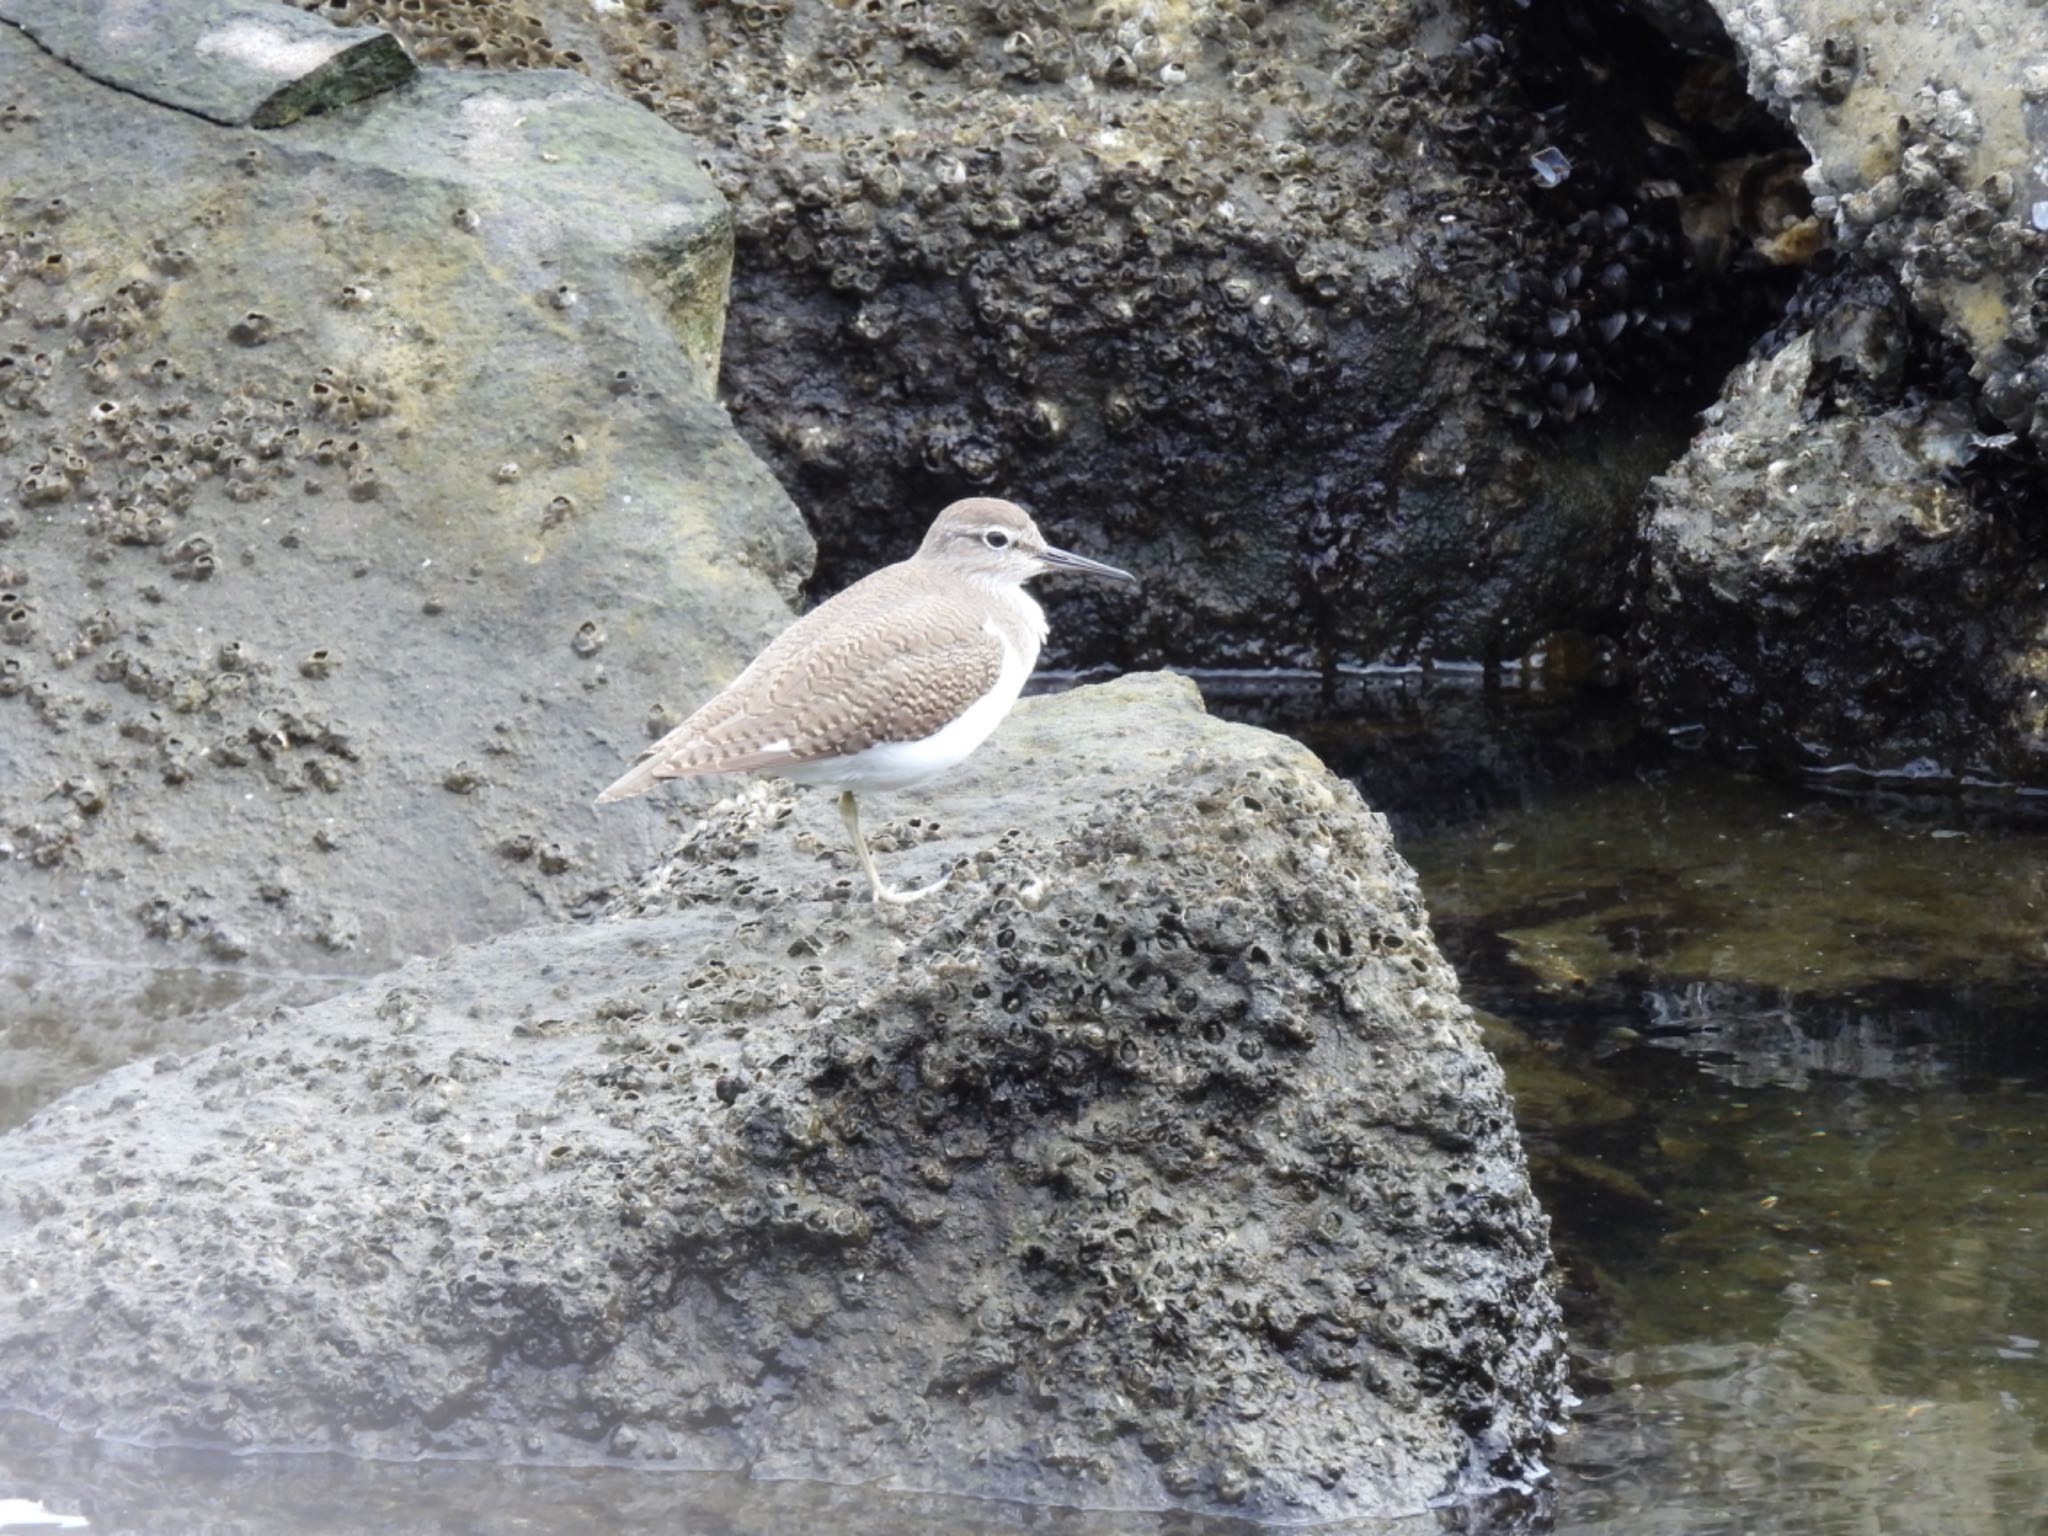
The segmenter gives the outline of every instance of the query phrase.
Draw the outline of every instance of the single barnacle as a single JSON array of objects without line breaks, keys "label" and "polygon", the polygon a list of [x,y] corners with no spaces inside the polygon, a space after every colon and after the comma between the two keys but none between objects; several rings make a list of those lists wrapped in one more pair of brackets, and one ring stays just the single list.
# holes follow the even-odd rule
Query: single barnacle
[{"label": "single barnacle", "polygon": [[1065,435],[1067,428],[1066,412],[1057,401],[1041,397],[1031,401],[1026,414],[1026,429],[1032,437],[1042,442],[1054,441]]}]

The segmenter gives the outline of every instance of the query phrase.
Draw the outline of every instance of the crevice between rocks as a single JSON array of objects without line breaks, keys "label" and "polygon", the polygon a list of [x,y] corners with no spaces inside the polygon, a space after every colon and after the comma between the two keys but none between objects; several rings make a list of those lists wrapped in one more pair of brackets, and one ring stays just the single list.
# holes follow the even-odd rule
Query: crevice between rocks
[{"label": "crevice between rocks", "polygon": [[1522,189],[1530,223],[1515,232],[1506,282],[1514,299],[1503,406],[1518,425],[1555,432],[1595,413],[1665,399],[1692,413],[1711,403],[1727,374],[1782,314],[1802,271],[1825,251],[1825,234],[1801,177],[1809,161],[1792,130],[1750,97],[1735,45],[1705,8],[1665,7],[1646,16],[1647,0],[1580,0],[1536,13],[1508,0],[1492,9],[1511,61],[1503,97],[1519,114],[1501,172]]}]

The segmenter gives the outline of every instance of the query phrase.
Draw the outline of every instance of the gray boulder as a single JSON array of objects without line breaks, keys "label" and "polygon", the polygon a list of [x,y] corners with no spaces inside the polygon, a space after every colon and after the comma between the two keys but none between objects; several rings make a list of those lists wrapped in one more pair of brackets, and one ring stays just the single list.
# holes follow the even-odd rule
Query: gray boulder
[{"label": "gray boulder", "polygon": [[889,926],[874,911],[828,802],[758,784],[716,807],[641,888],[593,924],[523,931],[408,968],[351,996],[276,1015],[195,1056],[121,1068],[0,1141],[0,1401],[115,1438],[716,1468],[1102,1507],[1204,1506],[1280,1520],[1408,1512],[1530,1475],[1564,1394],[1544,1218],[1531,1197],[1506,1098],[1382,821],[1295,743],[1207,718],[1186,681],[1138,678],[1025,704],[986,752],[893,823],[870,809],[881,859],[903,881],[950,866],[952,886]]},{"label": "gray boulder", "polygon": [[51,5],[39,0],[0,0],[0,22],[11,23],[51,54],[87,76],[123,91],[224,124],[274,127],[386,91],[412,77],[416,67],[393,35],[374,28],[342,28],[262,0],[119,0],[95,5]]},{"label": "gray boulder", "polygon": [[[592,813],[589,798],[646,739],[650,704],[685,709],[782,625],[812,550],[801,520],[712,399],[731,250],[729,217],[686,142],[656,119],[570,73],[426,74],[400,89],[270,132],[228,127],[87,78],[0,22],[8,174],[0,224],[0,818],[0,900],[8,957],[72,1015],[94,987],[176,965],[339,981],[452,941],[592,904],[656,844]],[[131,55],[178,42],[141,26],[124,36]]]}]

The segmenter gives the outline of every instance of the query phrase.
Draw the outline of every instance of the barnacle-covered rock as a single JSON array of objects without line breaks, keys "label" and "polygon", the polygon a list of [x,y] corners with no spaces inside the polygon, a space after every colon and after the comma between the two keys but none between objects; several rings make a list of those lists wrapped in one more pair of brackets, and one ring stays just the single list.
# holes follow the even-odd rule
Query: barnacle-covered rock
[{"label": "barnacle-covered rock", "polygon": [[[1598,6],[1553,7],[1525,31],[1609,103],[1587,118],[1534,72],[1510,20],[1477,3],[1359,0],[1281,7],[1227,0],[1134,4],[585,6],[573,0],[298,0],[336,18],[392,25],[423,58],[464,28],[492,58],[528,25],[688,133],[734,210],[739,249],[723,390],[741,430],[814,514],[829,588],[913,547],[932,505],[986,488],[1027,500],[1057,537],[1107,550],[1146,575],[1143,607],[1106,611],[1089,592],[1054,593],[1053,660],[1298,665],[1399,655],[1513,656],[1542,633],[1605,621],[1621,597],[1641,486],[1683,446],[1689,416],[1736,357],[1707,335],[1728,288],[1705,279],[1680,239],[1676,198],[1640,190],[1651,174],[1683,192],[1689,167],[1637,166],[1637,56],[1604,60],[1610,17]],[[1538,182],[1529,154],[1568,138],[1576,169],[1562,185]]]},{"label": "barnacle-covered rock", "polygon": [[1713,0],[1747,63],[1752,91],[1792,125],[1813,160],[1808,177],[1818,213],[1834,222],[1837,240],[1869,270],[1884,272],[1901,284],[1920,316],[1965,349],[1983,404],[2000,422],[2048,454],[2048,305],[2039,276],[2048,257],[2048,190],[2039,168],[2048,150],[2048,58],[2037,8],[2020,0],[1989,0],[1958,13],[1848,4],[1839,0]]},{"label": "barnacle-covered rock", "polygon": [[2048,781],[2048,649],[2048,571],[2014,508],[2030,508],[2039,472],[2013,463],[1968,407],[1965,361],[1919,353],[1909,306],[1888,282],[1868,279],[1838,282],[1806,309],[1778,346],[1736,371],[1688,454],[1653,484],[1635,642],[1642,684],[1663,724],[1675,730],[1708,730],[1724,744],[1755,747],[1787,766],[1856,769],[1923,782]]},{"label": "barnacle-covered rock", "polygon": [[2038,510],[2048,479],[2048,199],[2039,170],[2048,147],[2048,61],[2035,8],[1996,0],[1955,13],[1838,4],[1838,0],[1716,0],[1758,98],[1785,119],[1812,157],[1805,189],[1833,244],[1829,271],[1816,270],[1752,365],[1732,379],[1715,421],[1653,495],[1647,587],[1635,633],[1648,695],[1669,726],[1706,726],[1725,741],[1762,746],[1783,760],[1928,778],[2048,783],[2048,671]]},{"label": "barnacle-covered rock", "polygon": [[184,1059],[118,1070],[0,1142],[0,1398],[120,1439],[718,1468],[1099,1507],[1198,1506],[1281,1520],[1415,1511],[1529,1475],[1562,1402],[1561,1348],[1543,1217],[1531,1198],[1506,1097],[1383,821],[1296,743],[1207,718],[1188,682],[1152,676],[1023,704],[988,749],[891,824],[869,808],[879,854],[899,879],[950,865],[952,885],[889,925],[874,910],[829,803],[760,784],[715,809],[637,891],[590,925],[533,929],[420,964]]},{"label": "barnacle-covered rock", "polygon": [[[208,931],[233,934],[251,972],[332,977],[583,902],[646,856],[648,838],[596,820],[587,801],[637,746],[650,699],[690,705],[784,623],[811,549],[800,519],[711,398],[730,255],[730,221],[684,140],[656,118],[570,74],[426,74],[406,89],[270,131],[228,127],[97,84],[0,22],[0,96],[18,109],[0,135],[0,595],[0,845],[0,908],[28,972],[80,1029],[79,958],[110,962],[100,979],[195,961]],[[519,879],[493,851],[512,797],[562,841],[575,879]],[[568,317],[532,297],[568,277],[589,300]],[[303,870],[284,902],[260,894],[280,863]],[[474,794],[444,793],[449,763],[477,764]],[[90,777],[104,801],[91,815],[58,788]],[[543,533],[537,506],[573,503],[578,516]],[[140,9],[124,8],[131,48],[151,47]],[[628,364],[641,388],[622,398],[609,383]],[[492,474],[513,459],[530,467],[515,485]],[[596,623],[603,651],[565,642]],[[554,457],[565,438],[590,445],[579,459]],[[62,839],[15,833],[57,820]],[[181,921],[150,926],[160,901]]]}]

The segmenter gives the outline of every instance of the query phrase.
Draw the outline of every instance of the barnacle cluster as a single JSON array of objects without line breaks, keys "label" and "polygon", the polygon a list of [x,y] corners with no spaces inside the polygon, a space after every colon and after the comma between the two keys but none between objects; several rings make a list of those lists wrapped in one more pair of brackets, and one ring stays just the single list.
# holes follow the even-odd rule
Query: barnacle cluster
[{"label": "barnacle cluster", "polygon": [[[1871,271],[1884,271],[1899,280],[1922,318],[1968,348],[1982,402],[2002,425],[2048,452],[2048,305],[2039,276],[2048,247],[2048,206],[2026,189],[2039,183],[2017,174],[2037,156],[2041,102],[2048,97],[2048,68],[2033,61],[2038,29],[2026,7],[1973,10],[1969,25],[1943,25],[1913,12],[1878,9],[1852,27],[1823,13],[1817,18],[1773,0],[1758,0],[1729,12],[1729,29],[1749,60],[1758,89],[1817,149],[1815,212],[1832,221],[1846,250]],[[1986,68],[1985,60],[2009,56],[2011,68]]]},{"label": "barnacle cluster", "polygon": [[[1301,15],[1249,0],[1054,8],[1039,4],[683,5],[463,7],[353,0],[339,15],[392,27],[414,46],[457,16],[540,17],[549,37],[577,38],[587,66],[691,135],[732,208],[739,245],[723,392],[741,428],[819,515],[829,545],[821,582],[898,555],[935,499],[997,481],[1048,511],[1080,506],[1120,548],[1165,535],[1158,508],[1175,502],[1190,534],[1243,547],[1241,617],[1209,613],[1219,634],[1324,596],[1331,540],[1302,538],[1315,519],[1297,483],[1248,484],[1248,466],[1329,450],[1336,492],[1321,521],[1348,525],[1382,514],[1399,444],[1360,425],[1434,387],[1469,396],[1461,352],[1433,345],[1447,314],[1460,332],[1485,337],[1501,301],[1487,255],[1520,216],[1517,196],[1449,149],[1481,76],[1469,54],[1438,45],[1406,7],[1353,4]],[[1187,597],[1177,611],[1162,586],[1156,619],[1177,632],[1206,599]],[[1432,358],[1458,381],[1413,378],[1412,358]],[[1270,636],[1239,640],[1270,655]]]},{"label": "barnacle cluster", "polygon": [[[2039,517],[2048,437],[2048,214],[2024,172],[2036,155],[2048,70],[2030,63],[2039,28],[2025,6],[1973,8],[1966,23],[1883,6],[1855,15],[1755,0],[1723,9],[1755,89],[1814,152],[1799,189],[1831,242],[1726,389],[1691,451],[1653,488],[1638,650],[1642,690],[1659,712],[1801,767],[1825,762],[1969,782],[2043,783],[2048,747]],[[1757,244],[1771,254],[1802,244],[1784,178],[1752,173],[1760,207],[1776,206],[1779,231]]]},{"label": "barnacle cluster", "polygon": [[[727,224],[675,134],[579,78],[497,75],[493,95],[552,116],[532,162],[469,176],[471,77],[431,72],[412,89],[275,134],[222,126],[116,90],[0,25],[0,306],[0,733],[14,772],[0,772],[0,862],[53,870],[28,890],[52,956],[103,943],[148,961],[153,933],[289,966],[368,937],[346,970],[426,943],[407,913],[487,913],[515,886],[553,907],[617,877],[619,860],[507,810],[530,765],[567,788],[608,767],[601,689],[661,650],[622,628],[613,554],[647,507],[721,463],[716,507],[663,512],[664,526],[744,551],[749,570],[716,595],[741,635],[769,619],[805,555],[794,516],[696,389],[700,358],[638,344],[658,313],[688,318],[700,291],[668,274],[643,323],[636,278],[657,252],[722,257]],[[564,198],[560,159],[603,145],[636,187],[623,197]],[[460,709],[415,709],[425,677],[470,667]],[[711,631],[687,643],[683,675],[745,642]],[[517,870],[460,857],[531,832]],[[514,666],[488,637],[508,625],[533,631]],[[647,593],[697,592],[695,572],[665,567]],[[506,261],[507,228],[532,221],[541,238]],[[104,165],[146,162],[152,174],[107,180]],[[577,688],[566,715],[540,676]],[[290,860],[319,873],[269,881]],[[707,279],[700,303],[713,316],[721,293]],[[525,368],[564,387],[527,389]],[[259,881],[298,893],[274,904]]]},{"label": "barnacle cluster", "polygon": [[415,61],[429,65],[468,65],[502,68],[586,68],[585,56],[574,47],[560,45],[548,22],[532,8],[512,0],[288,0],[301,8],[323,16],[339,25],[379,24],[401,36]]},{"label": "barnacle cluster", "polygon": [[[95,733],[91,759],[102,768],[90,787],[50,800],[32,793],[0,809],[13,846],[43,866],[78,858],[109,806],[150,778],[179,791],[203,774],[238,773],[274,793],[339,792],[358,753],[350,728],[313,704],[277,658],[232,635],[210,637],[178,617],[171,584],[232,579],[210,508],[241,507],[250,532],[274,521],[278,545],[296,546],[295,518],[370,469],[371,450],[358,430],[390,410],[391,387],[330,365],[285,390],[261,373],[223,382],[214,367],[167,352],[159,311],[201,260],[170,238],[111,234],[103,218],[77,219],[66,199],[16,199],[0,208],[0,453],[15,511],[0,524],[0,551],[31,522],[61,521],[81,538],[38,543],[0,566],[0,697],[18,699],[45,730]],[[32,573],[53,558],[78,558],[97,604],[80,618],[68,578],[64,597],[44,592]],[[201,931],[206,921],[156,896],[140,909],[148,931]],[[226,355],[270,341],[278,322],[255,310],[228,328]],[[329,675],[337,650],[320,646],[296,666],[308,682]],[[145,844],[155,835],[128,817],[123,828]],[[254,538],[238,541],[242,566],[254,559]]]},{"label": "barnacle cluster", "polygon": [[[1038,1458],[1085,1486],[1116,1487],[1138,1435],[1150,1483],[1197,1505],[1336,1507],[1374,1472],[1327,1431],[1355,1406],[1440,1394],[1481,1418],[1542,1379],[1530,1359],[1488,1352],[1490,1328],[1464,1301],[1441,1305],[1381,1280],[1416,1241],[1516,1248],[1517,1199],[1503,1186],[1415,1180],[1379,1146],[1389,1102],[1408,1126],[1448,1113],[1461,1127],[1432,1145],[1455,1160],[1507,1130],[1485,1090],[1428,1105],[1410,1044],[1436,1037],[1450,983],[1411,885],[1377,880],[1356,805],[1284,763],[1224,761],[1196,749],[1173,789],[1118,787],[1051,846],[1037,821],[998,836],[955,875],[968,891],[878,988],[848,987],[835,921],[811,919],[826,870],[762,855],[790,844],[789,799],[766,789],[724,806],[623,907],[654,917],[677,908],[773,912],[761,930],[700,948],[667,986],[608,999],[588,1024],[619,1037],[613,1064],[593,1086],[630,1115],[645,1101],[710,1127],[685,1156],[660,1153],[666,1198],[628,1201],[626,1228],[673,1272],[677,1294],[730,1306],[749,1353],[863,1354],[876,1315],[892,1315],[907,1273],[939,1303],[916,1323],[919,1358],[904,1389],[939,1412],[997,1416],[1018,1399],[1031,1404]],[[744,1430],[777,1407],[728,1375],[690,1414]],[[1306,1086],[1370,1060],[1378,1112]],[[1524,1287],[1503,1299],[1536,1339],[1546,1326],[1548,1296]],[[1280,827],[1290,847],[1319,850],[1315,874],[1265,866]],[[863,1402],[872,1434],[901,1400],[895,1380]],[[1237,1226],[1229,1208],[1246,1197],[1273,1214],[1255,1230]],[[1217,1411],[1226,1402],[1297,1404],[1287,1415]],[[1214,1193],[1241,1137],[1261,1149]],[[1018,869],[1061,869],[1048,891]],[[724,1362],[707,1356],[688,1368],[717,1380]],[[793,1047],[777,1031],[804,1020]],[[1317,1254],[1308,1270],[1280,1255]]]}]

